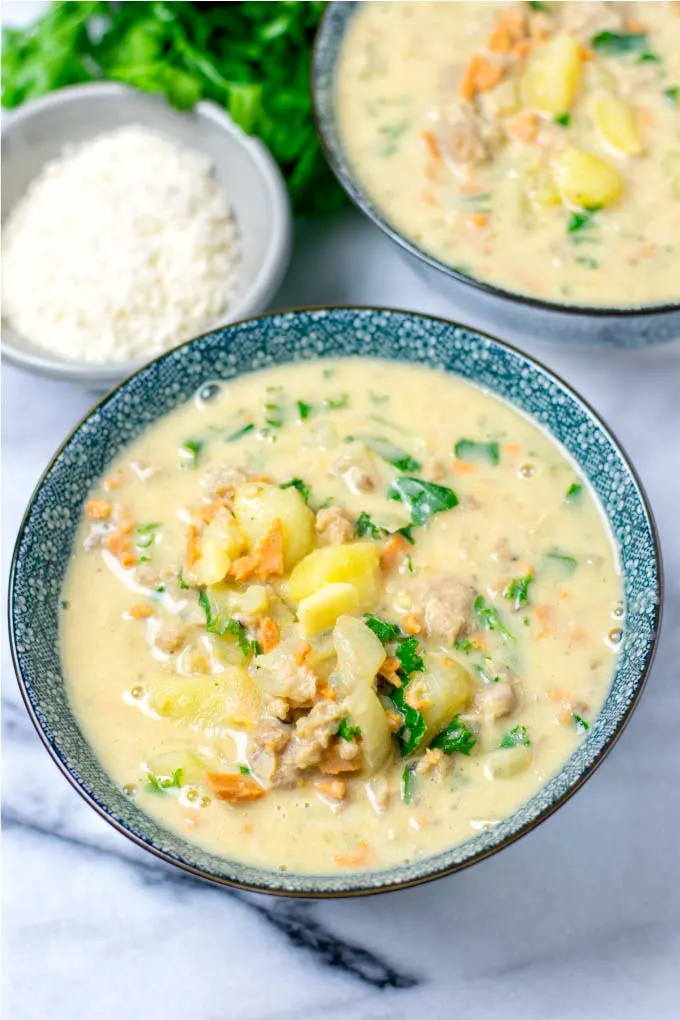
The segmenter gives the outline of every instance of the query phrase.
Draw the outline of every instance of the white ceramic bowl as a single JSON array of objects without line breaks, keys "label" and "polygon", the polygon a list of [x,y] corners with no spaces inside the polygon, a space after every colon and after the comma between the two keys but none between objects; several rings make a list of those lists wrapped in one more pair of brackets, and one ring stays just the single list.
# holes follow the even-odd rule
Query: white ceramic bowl
[{"label": "white ceramic bowl", "polygon": [[[180,112],[169,106],[163,98],[113,83],[95,83],[61,89],[2,116],[2,221],[47,161],[57,158],[66,143],[80,143],[99,134],[130,124],[142,124],[209,156],[237,221],[240,248],[239,287],[226,315],[205,325],[205,332],[263,311],[272,299],[284,276],[290,258],[292,225],[290,201],[281,172],[267,148],[257,139],[246,135],[221,108],[211,102],[200,102],[192,112]],[[20,335],[2,320],[2,355],[7,361],[34,372],[104,390],[124,378],[158,353],[133,361],[90,363],[63,359],[42,350]],[[178,343],[189,338],[177,337]]]}]

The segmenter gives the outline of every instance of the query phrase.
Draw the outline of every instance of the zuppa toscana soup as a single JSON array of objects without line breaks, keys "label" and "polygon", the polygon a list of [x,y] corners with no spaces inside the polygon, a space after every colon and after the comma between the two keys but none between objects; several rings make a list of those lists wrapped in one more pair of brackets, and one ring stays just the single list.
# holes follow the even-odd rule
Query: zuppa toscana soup
[{"label": "zuppa toscana soup", "polygon": [[676,301],[680,298],[680,11],[679,3],[561,3],[371,2],[360,5],[343,42],[337,70],[336,104],[343,145],[360,183],[389,222],[426,252],[480,280],[538,298],[563,303],[628,306]]},{"label": "zuppa toscana soup", "polygon": [[145,811],[206,849],[268,868],[310,872],[382,868],[440,851],[498,822],[534,793],[564,763],[593,722],[609,687],[622,628],[622,593],[615,551],[596,500],[563,451],[525,416],[469,383],[434,370],[359,358],[270,369],[230,382],[204,384],[195,399],[152,427],[117,459],[88,500],[63,591],[62,650],[70,697],[85,733],[108,772]]}]

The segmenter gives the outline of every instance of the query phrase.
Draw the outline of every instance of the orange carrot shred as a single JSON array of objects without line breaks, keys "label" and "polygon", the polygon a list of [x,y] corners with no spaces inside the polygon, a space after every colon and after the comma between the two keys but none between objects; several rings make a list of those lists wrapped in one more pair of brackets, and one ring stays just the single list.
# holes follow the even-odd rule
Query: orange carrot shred
[{"label": "orange carrot shred", "polygon": [[279,644],[280,640],[280,629],[277,623],[269,617],[265,617],[260,623],[257,632],[257,636],[258,642],[263,653],[269,652]]},{"label": "orange carrot shred", "polygon": [[146,618],[152,615],[153,611],[152,607],[145,603],[139,603],[132,606],[128,611],[129,615],[134,619],[141,619]]},{"label": "orange carrot shred", "polygon": [[259,799],[266,795],[266,790],[251,776],[238,773],[210,773],[206,775],[207,783],[218,800],[239,801],[249,801]]},{"label": "orange carrot shred", "polygon": [[188,527],[186,539],[186,565],[188,570],[191,570],[200,557],[199,538],[199,532],[196,525],[192,524]]},{"label": "orange carrot shred", "polygon": [[402,534],[393,534],[387,541],[380,556],[380,566],[383,571],[388,571],[396,568],[401,563],[409,548],[409,544]]},{"label": "orange carrot shred", "polygon": [[95,520],[105,520],[109,518],[111,513],[111,506],[108,501],[100,499],[91,499],[85,505],[85,515],[88,519]]},{"label": "orange carrot shred", "polygon": [[271,577],[281,576],[283,572],[283,525],[280,519],[276,518],[273,522],[269,531],[256,545],[253,553],[239,558],[232,563],[229,572],[237,581],[242,581],[253,577],[260,580],[266,580]]},{"label": "orange carrot shred", "polygon": [[297,646],[293,653],[294,660],[297,665],[303,665],[306,660],[312,651],[312,645],[308,642],[303,642]]}]

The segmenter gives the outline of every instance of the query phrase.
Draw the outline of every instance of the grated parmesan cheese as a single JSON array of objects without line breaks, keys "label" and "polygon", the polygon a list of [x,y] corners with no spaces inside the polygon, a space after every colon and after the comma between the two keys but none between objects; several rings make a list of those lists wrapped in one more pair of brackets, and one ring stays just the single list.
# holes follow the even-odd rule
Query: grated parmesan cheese
[{"label": "grated parmesan cheese", "polygon": [[149,358],[197,334],[226,312],[237,285],[237,233],[234,218],[206,157],[139,125],[102,135],[79,146],[65,149],[59,159],[47,164],[7,219],[2,270],[3,315],[17,332],[40,347],[64,358],[100,363]]}]

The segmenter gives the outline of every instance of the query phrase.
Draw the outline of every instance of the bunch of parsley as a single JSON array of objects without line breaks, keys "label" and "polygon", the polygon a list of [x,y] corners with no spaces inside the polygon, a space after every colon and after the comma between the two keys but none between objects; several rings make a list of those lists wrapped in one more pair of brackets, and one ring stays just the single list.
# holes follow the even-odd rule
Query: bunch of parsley
[{"label": "bunch of parsley", "polygon": [[2,43],[2,106],[12,107],[63,86],[101,79],[118,81],[151,92],[163,93],[177,108],[187,109],[203,98],[219,103],[246,132],[258,135],[270,149],[284,173],[296,212],[313,215],[332,211],[342,204],[345,196],[330,173],[319,145],[312,116],[309,81],[312,42],[325,2],[193,2],[157,0],[150,2],[60,2],[53,2],[40,19],[25,29],[4,29]]}]

